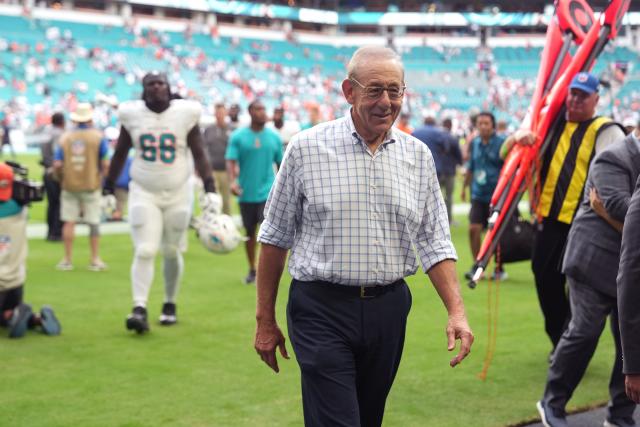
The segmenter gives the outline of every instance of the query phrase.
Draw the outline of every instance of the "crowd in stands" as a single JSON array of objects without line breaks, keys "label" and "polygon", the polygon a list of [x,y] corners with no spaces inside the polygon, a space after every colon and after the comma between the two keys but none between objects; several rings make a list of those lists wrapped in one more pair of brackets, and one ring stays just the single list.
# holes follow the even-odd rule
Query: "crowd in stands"
[{"label": "crowd in stands", "polygon": [[[102,128],[116,125],[115,108],[120,100],[135,97],[141,76],[150,68],[166,71],[179,96],[198,100],[206,106],[205,113],[212,120],[214,104],[224,101],[246,106],[257,98],[263,99],[268,109],[283,106],[289,119],[302,125],[309,120],[310,108],[318,108],[325,120],[341,116],[347,106],[340,101],[340,69],[355,47],[346,48],[298,43],[294,38],[286,42],[222,37],[215,33],[198,33],[190,25],[184,33],[173,33],[143,28],[133,22],[123,28],[93,25],[93,37],[84,37],[92,28],[69,27],[66,22],[3,18],[21,21],[14,31],[7,32],[0,40],[0,107],[11,127],[25,130],[41,128],[55,110],[72,111],[79,101],[92,101],[96,109],[96,125]],[[540,48],[524,48],[526,60],[519,65],[528,72],[512,73],[514,59],[510,50],[477,49],[454,47],[413,47],[399,46],[406,63],[408,88],[404,107],[414,127],[420,124],[423,118],[434,114],[453,118],[454,133],[465,134],[469,117],[481,110],[491,111],[514,128],[524,117],[534,86]],[[640,112],[640,89],[632,85],[609,104],[620,122],[631,112]],[[31,31],[42,35],[42,39],[35,39],[24,31]],[[624,58],[636,55],[624,48]]]}]

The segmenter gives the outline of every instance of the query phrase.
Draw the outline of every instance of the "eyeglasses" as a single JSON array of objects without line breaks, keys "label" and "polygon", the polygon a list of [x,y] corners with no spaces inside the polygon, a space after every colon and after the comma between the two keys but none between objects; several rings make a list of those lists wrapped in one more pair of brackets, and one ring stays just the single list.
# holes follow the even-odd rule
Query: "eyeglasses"
[{"label": "eyeglasses", "polygon": [[384,86],[366,86],[357,81],[355,78],[350,78],[349,80],[354,82],[360,86],[363,90],[365,97],[372,99],[377,99],[381,97],[384,91],[387,91],[388,95],[390,99],[398,99],[402,98],[406,89],[406,86],[399,87],[397,86],[392,86],[388,87]]}]

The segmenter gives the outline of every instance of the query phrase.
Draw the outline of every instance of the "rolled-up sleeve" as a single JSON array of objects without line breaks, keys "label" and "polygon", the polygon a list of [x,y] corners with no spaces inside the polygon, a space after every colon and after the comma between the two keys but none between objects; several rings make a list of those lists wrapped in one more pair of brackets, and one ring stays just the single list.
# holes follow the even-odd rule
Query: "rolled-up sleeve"
[{"label": "rolled-up sleeve", "polygon": [[434,162],[432,156],[428,156],[425,162],[426,186],[427,186],[426,197],[423,216],[416,237],[415,245],[418,256],[425,272],[427,272],[436,264],[446,259],[457,260],[457,254],[451,239],[447,213],[446,208],[437,179]]},{"label": "rolled-up sleeve", "polygon": [[293,245],[295,235],[302,213],[302,198],[301,161],[297,147],[297,141],[292,139],[286,152],[282,163],[270,192],[266,203],[264,219],[258,235],[258,241],[285,249],[290,249]]}]

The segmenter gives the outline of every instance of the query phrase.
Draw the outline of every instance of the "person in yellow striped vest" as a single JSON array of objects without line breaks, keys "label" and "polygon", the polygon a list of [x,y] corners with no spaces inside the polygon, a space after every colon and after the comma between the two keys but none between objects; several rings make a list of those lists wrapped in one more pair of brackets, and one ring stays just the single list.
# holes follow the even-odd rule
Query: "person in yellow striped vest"
[{"label": "person in yellow striped vest", "polygon": [[[607,117],[596,116],[596,109],[598,102],[599,79],[591,73],[581,72],[575,75],[570,83],[565,104],[566,109],[565,122],[552,137],[551,143],[543,155],[539,175],[540,196],[536,213],[541,220],[538,224],[532,258],[532,265],[539,301],[545,320],[545,330],[555,348],[567,326],[570,318],[570,310],[568,298],[565,289],[565,276],[561,271],[562,257],[569,230],[583,194],[586,178],[591,162],[595,155],[611,144],[625,137],[622,127]],[[528,131],[519,131],[507,138],[501,150],[504,158],[514,144],[532,144],[535,140],[535,135]]]},{"label": "person in yellow striped vest", "polygon": [[73,130],[62,135],[54,156],[54,169],[56,174],[61,177],[61,218],[63,223],[64,259],[57,264],[57,270],[73,270],[72,257],[75,223],[81,221],[89,225],[90,229],[90,244],[91,260],[88,268],[93,271],[101,271],[106,269],[106,264],[99,258],[99,225],[101,217],[102,181],[108,167],[108,150],[107,141],[102,132],[92,127],[93,111],[91,104],[85,103],[78,103],[76,110],[69,116],[76,126]]}]

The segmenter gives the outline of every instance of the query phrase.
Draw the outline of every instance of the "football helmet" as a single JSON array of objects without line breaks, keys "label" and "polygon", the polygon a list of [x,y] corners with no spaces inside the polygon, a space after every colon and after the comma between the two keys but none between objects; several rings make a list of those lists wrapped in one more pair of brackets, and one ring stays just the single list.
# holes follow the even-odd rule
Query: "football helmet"
[{"label": "football helmet", "polygon": [[194,221],[194,226],[198,237],[203,246],[208,250],[212,252],[221,254],[230,252],[236,248],[239,243],[246,240],[239,232],[233,220],[229,215],[221,214],[217,215],[205,213]]}]

